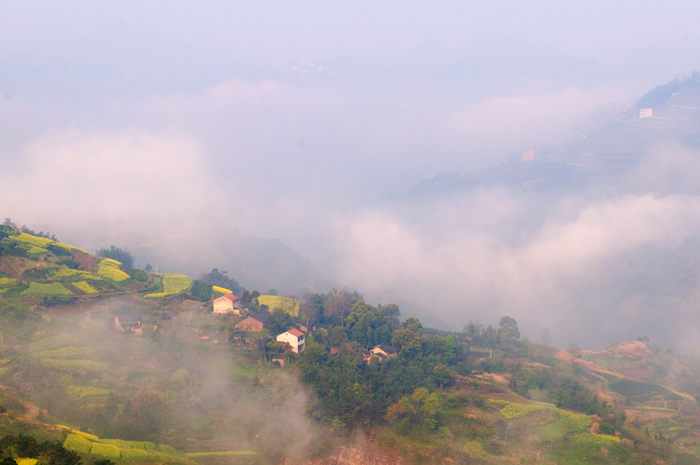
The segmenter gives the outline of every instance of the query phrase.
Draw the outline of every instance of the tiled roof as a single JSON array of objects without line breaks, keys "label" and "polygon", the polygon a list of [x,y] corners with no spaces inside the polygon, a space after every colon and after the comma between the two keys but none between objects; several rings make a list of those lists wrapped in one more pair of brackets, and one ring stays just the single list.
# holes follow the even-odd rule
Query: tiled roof
[{"label": "tiled roof", "polygon": [[293,328],[286,331],[290,334],[297,337],[303,336],[303,333],[295,328]]}]

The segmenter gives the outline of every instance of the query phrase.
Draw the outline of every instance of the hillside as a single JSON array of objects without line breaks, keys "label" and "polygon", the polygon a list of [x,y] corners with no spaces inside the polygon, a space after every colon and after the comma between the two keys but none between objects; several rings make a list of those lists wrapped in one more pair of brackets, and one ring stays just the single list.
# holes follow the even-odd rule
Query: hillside
[{"label": "hillside", "polygon": [[[700,76],[696,73],[687,78],[674,80],[654,88],[633,104],[619,104],[599,109],[586,124],[577,129],[577,134],[563,144],[532,147],[534,160],[523,162],[521,153],[513,153],[499,165],[468,173],[442,173],[421,181],[405,193],[391,195],[392,199],[407,198],[411,200],[457,194],[476,189],[491,188],[508,188],[516,191],[552,195],[583,193],[597,195],[624,192],[632,188],[652,188],[676,189],[680,186],[629,185],[631,180],[626,178],[650,155],[650,151],[670,147],[700,148]],[[644,107],[652,109],[652,117],[639,118],[639,110]]]},{"label": "hillside", "polygon": [[[700,392],[700,363],[642,341],[619,344],[598,352],[538,345],[521,338],[516,321],[504,316],[497,327],[468,324],[463,332],[450,333],[424,328],[415,317],[401,321],[398,306],[369,306],[358,293],[342,291],[310,295],[301,300],[244,291],[245,306],[252,314],[268,306],[272,311],[262,331],[239,330],[236,326],[247,314],[212,315],[213,290],[183,275],[145,273],[59,242],[4,228],[0,251],[0,436],[16,442],[19,433],[44,441],[58,441],[88,464],[104,459],[119,463],[144,462],[223,465],[242,463],[380,463],[571,463],[700,464],[700,412],[696,398]],[[298,355],[274,341],[273,336],[293,327],[304,329],[307,348]],[[139,316],[142,332],[118,331],[113,318],[126,313]],[[0,446],[0,454],[13,454]]]}]

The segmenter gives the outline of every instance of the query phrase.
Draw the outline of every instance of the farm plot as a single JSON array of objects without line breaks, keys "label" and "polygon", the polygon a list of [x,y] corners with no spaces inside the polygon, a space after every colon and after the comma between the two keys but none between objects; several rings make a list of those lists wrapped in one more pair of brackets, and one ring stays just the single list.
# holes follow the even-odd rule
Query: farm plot
[{"label": "farm plot", "polygon": [[147,294],[143,298],[157,299],[181,294],[191,289],[194,281],[190,278],[184,275],[174,274],[162,274],[163,284],[163,292]]},{"label": "farm plot", "polygon": [[157,445],[151,442],[143,441],[129,441],[114,439],[101,439],[96,436],[71,429],[63,444],[64,448],[86,455],[92,455],[112,460],[117,460],[123,462],[147,462],[178,463],[192,465],[196,464],[185,455],[173,448],[166,445]]},{"label": "farm plot", "polygon": [[97,275],[118,283],[122,282],[130,278],[128,274],[124,272],[120,269],[121,263],[115,260],[105,258],[101,260],[98,266]]},{"label": "farm plot", "polygon": [[102,280],[103,278],[87,271],[68,268],[64,268],[58,270],[52,274],[52,277],[56,279],[77,280],[83,280],[87,279],[94,280]]},{"label": "farm plot", "polygon": [[50,283],[44,284],[30,281],[29,288],[21,293],[22,296],[70,296],[74,295],[71,291],[67,289],[60,283]]},{"label": "farm plot", "polygon": [[218,286],[213,286],[212,289],[217,295],[218,298],[221,295],[231,294],[232,292],[231,290]]},{"label": "farm plot", "polygon": [[99,361],[87,360],[82,358],[94,354],[95,349],[91,347],[83,347],[70,346],[51,350],[38,352],[34,355],[43,363],[56,368],[72,371],[81,372],[103,372],[109,370],[110,367],[108,363]]},{"label": "farm plot", "polygon": [[96,294],[100,291],[98,291],[88,283],[85,281],[81,281],[73,283],[73,286],[83,291],[87,294]]},{"label": "farm plot", "polygon": [[683,400],[685,396],[668,388],[654,383],[641,381],[636,381],[624,379],[609,384],[610,389],[618,393],[635,402],[646,402],[656,397],[661,397],[670,400]]},{"label": "farm plot", "polygon": [[197,301],[204,302],[210,300],[213,292],[213,289],[211,285],[203,281],[195,280],[191,291],[192,299]]}]

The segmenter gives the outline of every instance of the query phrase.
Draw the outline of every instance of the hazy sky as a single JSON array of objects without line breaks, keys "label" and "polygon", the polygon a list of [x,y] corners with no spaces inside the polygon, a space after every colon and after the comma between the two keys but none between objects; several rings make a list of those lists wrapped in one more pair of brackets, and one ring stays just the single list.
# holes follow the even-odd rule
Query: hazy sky
[{"label": "hazy sky", "polygon": [[[548,43],[573,56],[613,63],[633,51],[648,47],[674,47],[698,40],[697,21],[700,9],[696,2],[624,1],[609,2],[497,1],[489,2],[360,1],[248,2],[125,1],[116,3],[80,1],[43,2],[35,1],[15,2],[3,1],[0,22],[0,42],[4,53],[29,53],[108,63],[127,73],[135,73],[134,67],[147,58],[181,68],[197,64],[191,60],[226,59],[239,53],[277,66],[296,60],[312,60],[334,56],[361,55],[382,61],[394,60],[424,41],[436,41],[449,48],[463,47],[480,35],[497,33],[515,35],[532,44]],[[176,63],[181,57],[189,61]]]},{"label": "hazy sky", "polygon": [[[246,287],[276,287],[286,293],[328,284],[355,286],[379,300],[395,299],[405,306],[404,316],[416,311],[433,324],[458,330],[471,318],[494,324],[503,314],[513,314],[532,338],[549,326],[557,343],[608,343],[615,331],[578,335],[576,327],[591,329],[604,316],[624,329],[620,338],[637,337],[651,325],[647,316],[662,307],[677,316],[668,328],[683,327],[698,294],[689,289],[664,299],[640,289],[639,283],[653,275],[657,254],[676,256],[694,237],[695,223],[682,208],[700,205],[693,186],[686,192],[668,191],[668,186],[687,185],[696,171],[695,152],[686,147],[656,146],[639,155],[643,161],[628,182],[641,188],[605,198],[573,196],[533,201],[499,188],[424,201],[386,200],[439,173],[491,168],[532,147],[539,151],[586,137],[591,116],[604,105],[632,103],[651,87],[698,69],[700,58],[700,5],[696,2],[506,2],[368,2],[183,2],[179,1],[65,2],[0,2],[0,214],[84,246],[126,245],[167,271],[196,274],[214,267],[226,269]],[[619,324],[634,313],[641,315],[633,324]]]}]

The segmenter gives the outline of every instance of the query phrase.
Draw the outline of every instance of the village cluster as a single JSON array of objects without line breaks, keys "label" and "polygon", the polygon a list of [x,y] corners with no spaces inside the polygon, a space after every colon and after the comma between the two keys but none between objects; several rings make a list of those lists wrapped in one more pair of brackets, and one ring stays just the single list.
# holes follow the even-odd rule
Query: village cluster
[{"label": "village cluster", "polygon": [[[298,354],[305,350],[305,334],[309,329],[299,323],[274,337],[281,348],[288,344],[291,352]],[[240,306],[240,297],[230,293],[213,300],[213,314],[224,315],[240,315],[248,311]],[[266,324],[271,315],[270,310],[264,309],[250,315],[235,324],[234,328],[247,332],[258,332],[268,328]],[[143,333],[143,322],[141,316],[134,314],[119,314],[114,319],[115,329],[121,332],[133,332],[139,334]],[[361,355],[366,362],[370,362],[373,356],[377,362],[397,356],[398,350],[389,344],[378,344],[370,350],[362,350]],[[273,361],[278,361],[281,365],[285,364],[283,358],[274,358]],[[340,349],[331,347],[331,354],[337,354]],[[153,330],[158,330],[156,325]]]}]

